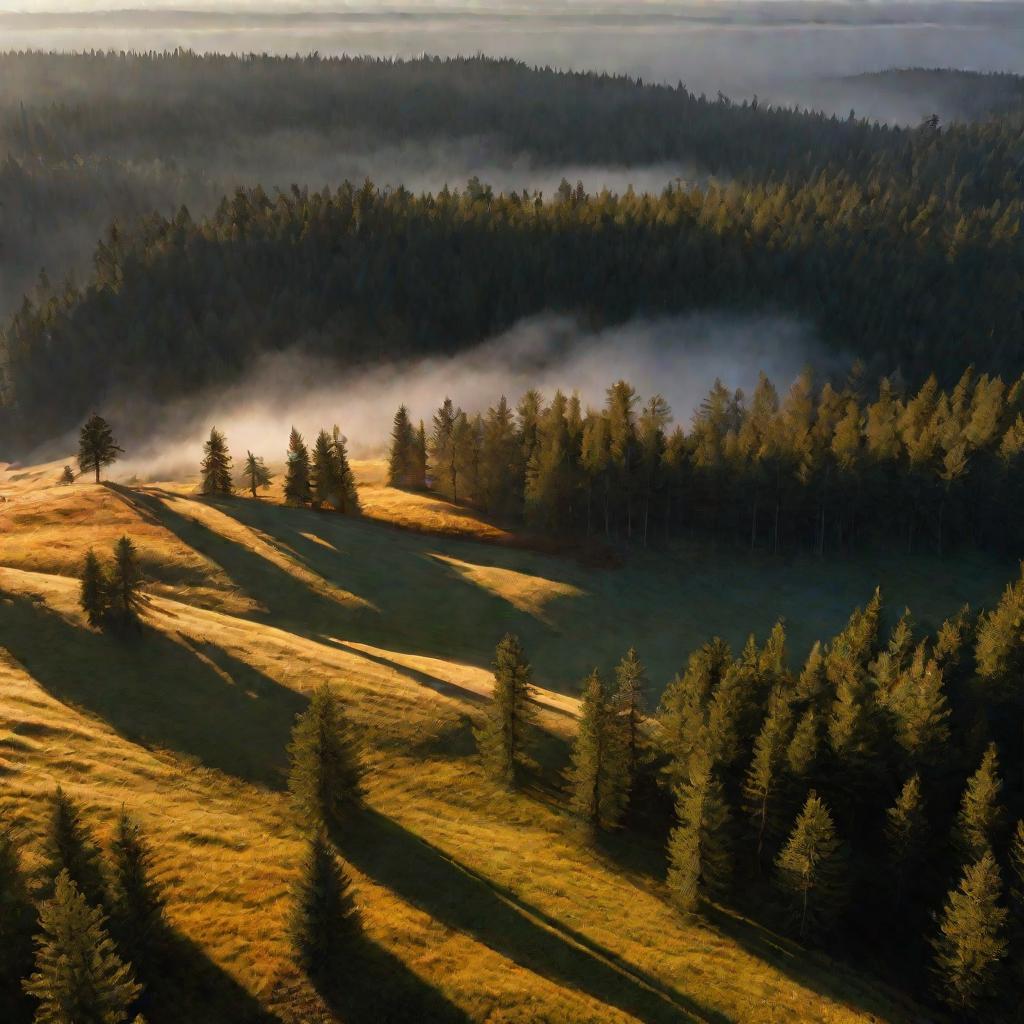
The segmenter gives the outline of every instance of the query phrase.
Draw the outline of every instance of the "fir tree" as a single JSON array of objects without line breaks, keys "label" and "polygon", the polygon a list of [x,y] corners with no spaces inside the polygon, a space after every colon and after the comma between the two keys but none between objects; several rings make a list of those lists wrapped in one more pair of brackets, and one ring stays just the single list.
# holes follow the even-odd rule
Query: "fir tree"
[{"label": "fir tree", "polygon": [[272,475],[266,466],[262,458],[254,455],[251,451],[247,451],[246,461],[242,472],[243,478],[246,482],[246,486],[250,491],[253,498],[257,498],[257,489],[265,490],[269,488]]},{"label": "fir tree", "polygon": [[231,474],[231,459],[223,433],[212,427],[208,440],[204,443],[204,456],[201,466],[202,479],[201,488],[203,495],[224,495],[231,494],[233,489]]},{"label": "fir tree", "polygon": [[10,828],[0,829],[0,1014],[4,1020],[22,1020],[24,997],[20,983],[31,968],[33,953],[32,940],[36,925],[36,914],[23,870],[19,846]]},{"label": "fir tree", "polygon": [[904,785],[894,805],[886,810],[885,836],[889,861],[892,871],[894,909],[898,910],[901,906],[909,883],[913,881],[924,859],[928,837],[928,829],[919,777],[915,774]]},{"label": "fir tree", "polygon": [[81,582],[79,603],[92,627],[102,626],[110,607],[110,588],[108,579],[95,553],[90,548],[85,557]]},{"label": "fir tree", "polygon": [[362,766],[355,739],[341,703],[331,688],[325,684],[313,692],[309,707],[297,717],[289,747],[290,763],[289,786],[296,809],[304,823],[310,827],[334,827],[343,821],[347,809],[359,802],[361,795]]},{"label": "fir tree", "polygon": [[743,791],[746,812],[751,820],[756,838],[756,863],[760,871],[765,844],[774,842],[780,832],[782,819],[786,754],[789,743],[792,717],[788,704],[782,699],[774,699],[755,742],[752,759],[746,774]]},{"label": "fir tree", "polygon": [[337,508],[340,500],[341,483],[338,477],[332,453],[331,435],[325,430],[321,429],[313,446],[310,477],[310,486],[312,498],[315,507],[329,504]]},{"label": "fir tree", "polygon": [[70,465],[64,465],[59,482],[63,485],[70,485],[74,483],[75,479],[75,473]]},{"label": "fir tree", "polygon": [[990,744],[986,750],[979,768],[969,779],[963,795],[954,833],[956,843],[967,863],[977,861],[987,851],[993,851],[1003,820],[1003,811],[999,801],[1002,784],[999,774],[998,754],[994,744]]},{"label": "fir tree", "polygon": [[131,954],[132,959],[139,965],[151,966],[165,934],[164,897],[153,877],[153,852],[138,823],[122,808],[110,847],[111,874],[110,891],[110,926],[121,950]]},{"label": "fir tree", "polygon": [[297,961],[313,978],[326,978],[351,956],[354,943],[360,932],[359,914],[351,891],[351,883],[323,832],[317,830],[310,839],[301,872],[293,890],[293,906],[289,922],[290,937]]},{"label": "fir tree", "polygon": [[801,939],[823,935],[835,927],[845,902],[846,878],[846,860],[829,811],[813,791],[808,797],[787,842],[776,860],[776,884],[785,910]]},{"label": "fir tree", "polygon": [[300,433],[293,427],[290,432],[284,489],[285,500],[290,504],[301,505],[309,503],[312,499],[310,480],[310,463],[308,450]]},{"label": "fir tree", "polygon": [[720,784],[706,755],[697,752],[691,760],[689,776],[678,792],[676,807],[677,824],[669,837],[667,886],[674,901],[682,910],[689,912],[696,910],[701,899],[721,899],[728,894],[732,878],[732,860],[729,838],[730,813]]},{"label": "fir tree", "polygon": [[510,634],[505,636],[496,648],[494,664],[494,691],[482,726],[477,732],[477,741],[486,771],[494,778],[506,784],[514,783],[517,764],[521,759],[528,729],[534,720],[532,674],[518,637]]},{"label": "fir tree", "polygon": [[643,735],[642,730],[646,707],[646,694],[647,682],[645,669],[638,657],[636,649],[631,647],[616,667],[616,690],[614,698],[614,707],[620,717],[625,736],[625,747],[627,771],[631,783],[636,778],[643,751]]},{"label": "fir tree", "polygon": [[106,899],[100,850],[86,825],[82,822],[79,807],[58,785],[53,796],[50,817],[43,843],[46,877],[53,881],[63,870],[67,872],[87,901],[94,906],[102,905]]},{"label": "fir tree", "polygon": [[141,598],[141,586],[143,578],[135,546],[129,537],[124,536],[115,544],[114,555],[109,578],[109,605],[111,615],[122,624],[129,624],[136,621]]},{"label": "fir tree", "polygon": [[570,775],[572,809],[593,827],[613,828],[618,825],[624,812],[628,791],[625,752],[621,732],[617,727],[614,710],[599,674],[596,670],[585,680],[581,703],[581,717],[573,748]]},{"label": "fir tree", "polygon": [[100,482],[100,473],[102,468],[114,463],[124,450],[115,443],[110,425],[99,415],[93,414],[82,428],[80,434],[78,462],[81,473],[94,471],[96,484]]},{"label": "fir tree", "polygon": [[949,893],[940,921],[940,934],[934,941],[936,986],[943,1001],[957,1012],[973,1014],[997,996],[1002,964],[1009,950],[1005,934],[1007,911],[1001,904],[1002,886],[999,869],[991,852],[986,850],[977,861],[967,866],[958,888]]},{"label": "fir tree", "polygon": [[91,906],[67,871],[61,871],[56,880],[54,896],[42,906],[40,912],[41,932],[36,940],[35,971],[24,983],[24,990],[39,1002],[35,1017],[37,1024],[121,1024],[129,1018],[129,1009],[141,992],[130,965],[122,961],[105,929],[105,918],[99,907]]},{"label": "fir tree", "polygon": [[388,461],[388,486],[400,488],[416,487],[417,475],[416,469],[417,457],[416,446],[417,442],[416,435],[408,415],[407,407],[403,404],[399,408],[394,417]]},{"label": "fir tree", "polygon": [[457,503],[458,495],[459,453],[456,435],[458,421],[464,414],[454,406],[450,398],[446,398],[433,417],[433,428],[430,440],[430,458],[435,485],[440,492]]},{"label": "fir tree", "polygon": [[347,440],[340,432],[339,427],[335,424],[331,436],[330,453],[332,476],[336,486],[336,495],[332,502],[337,511],[349,515],[358,515],[361,510],[355,479],[349,464],[347,452]]},{"label": "fir tree", "polygon": [[415,475],[413,486],[419,489],[425,489],[427,485],[427,469],[428,463],[427,440],[425,426],[421,419],[416,435],[414,470]]}]

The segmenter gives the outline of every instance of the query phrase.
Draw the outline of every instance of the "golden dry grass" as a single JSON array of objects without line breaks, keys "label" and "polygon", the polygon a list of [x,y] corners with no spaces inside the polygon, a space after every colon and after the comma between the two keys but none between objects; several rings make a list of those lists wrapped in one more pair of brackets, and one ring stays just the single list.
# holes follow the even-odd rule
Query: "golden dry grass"
[{"label": "golden dry grass", "polygon": [[[347,590],[309,554],[323,551],[328,566],[375,535],[381,551],[401,544],[401,533],[363,525],[356,536],[322,529],[315,514],[263,508],[258,525],[170,488],[48,487],[52,466],[34,478],[6,472],[0,490],[12,498],[0,513],[0,815],[26,830],[33,859],[49,793],[58,782],[80,800],[103,837],[123,802],[136,813],[155,842],[173,924],[193,945],[202,988],[181,991],[179,1003],[146,1010],[151,1021],[352,1020],[835,1022],[919,1020],[918,1013],[887,990],[725,912],[708,922],[681,919],[664,898],[660,848],[646,840],[618,837],[593,846],[567,813],[558,788],[577,709],[571,696],[541,692],[537,776],[524,793],[503,792],[485,779],[475,758],[472,730],[491,683],[479,660],[435,655],[426,641],[415,651],[399,621],[356,627],[381,613],[360,576]],[[325,681],[338,688],[363,739],[369,771],[367,805],[340,842],[376,954],[371,981],[387,1004],[325,1004],[291,964],[286,937],[287,891],[303,847],[284,794],[285,747],[291,722],[312,688]],[[155,577],[139,637],[117,638],[89,630],[77,608],[77,582],[68,574],[85,547],[103,548],[125,530],[137,540]],[[531,571],[413,547],[433,584],[452,579],[533,621],[576,599],[571,584]],[[262,529],[276,514],[298,524],[285,537]],[[402,642],[384,642],[390,629]]]}]

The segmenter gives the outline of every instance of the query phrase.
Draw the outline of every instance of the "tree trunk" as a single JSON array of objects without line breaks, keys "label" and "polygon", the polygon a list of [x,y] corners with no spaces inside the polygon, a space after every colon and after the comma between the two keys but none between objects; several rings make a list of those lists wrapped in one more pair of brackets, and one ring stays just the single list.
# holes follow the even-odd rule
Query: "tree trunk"
[{"label": "tree trunk", "polygon": [[100,465],[98,459],[95,464],[95,481],[98,485],[100,482]]}]

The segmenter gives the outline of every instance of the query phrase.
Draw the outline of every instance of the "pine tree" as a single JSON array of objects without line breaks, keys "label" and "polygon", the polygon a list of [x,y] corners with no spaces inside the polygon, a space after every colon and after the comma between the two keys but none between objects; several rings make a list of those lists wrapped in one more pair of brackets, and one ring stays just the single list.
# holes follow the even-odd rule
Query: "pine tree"
[{"label": "pine tree", "polygon": [[284,489],[285,500],[290,504],[297,505],[308,504],[312,499],[310,480],[310,466],[309,453],[301,434],[293,427],[290,432]]},{"label": "pine tree", "polygon": [[430,456],[434,485],[438,491],[453,501],[458,501],[459,450],[456,440],[457,424],[463,414],[447,396],[433,417],[433,428],[430,440]]},{"label": "pine tree", "polygon": [[520,450],[513,420],[513,414],[506,399],[503,395],[497,405],[489,409],[484,424],[481,458],[481,501],[486,512],[501,517],[510,517],[517,509],[517,503],[521,496],[519,455]]},{"label": "pine tree", "polygon": [[388,486],[403,488],[416,486],[416,435],[408,415],[407,407],[403,404],[399,408],[394,417],[388,461]]},{"label": "pine tree", "polygon": [[646,706],[646,693],[647,683],[645,669],[638,656],[636,649],[631,647],[616,668],[616,690],[614,698],[614,706],[622,721],[625,738],[627,772],[631,784],[636,779],[643,751],[643,735],[642,730]]},{"label": "pine tree", "polygon": [[626,805],[628,781],[625,753],[621,733],[615,721],[615,715],[599,673],[595,670],[585,681],[581,701],[581,717],[573,748],[570,775],[572,809],[593,827],[615,828],[619,823]]},{"label": "pine tree", "polygon": [[977,861],[967,866],[958,888],[949,893],[940,922],[940,935],[934,940],[935,954],[934,967],[938,992],[947,1005],[962,1013],[973,1013],[992,1000],[998,992],[1002,963],[1008,952],[1005,930],[1007,911],[1001,904],[1002,886],[999,869],[991,852],[986,850]]},{"label": "pine tree", "polygon": [[493,667],[495,680],[492,700],[487,709],[483,725],[477,732],[477,741],[486,771],[494,778],[506,784],[512,784],[515,779],[516,767],[521,758],[528,729],[534,720],[532,674],[518,637],[508,633],[496,647]]},{"label": "pine tree", "polygon": [[351,890],[351,883],[323,832],[317,830],[310,839],[300,875],[293,889],[293,906],[289,923],[290,937],[297,961],[313,978],[324,978],[339,967],[352,952],[352,946],[360,931],[359,915]]},{"label": "pine tree", "polygon": [[334,827],[343,821],[347,810],[361,799],[362,766],[355,739],[341,703],[331,688],[325,684],[313,692],[308,709],[297,717],[289,747],[290,763],[289,786],[296,809],[304,823],[310,827]]},{"label": "pine tree", "polygon": [[88,828],[82,821],[78,806],[58,785],[53,798],[50,817],[43,844],[46,878],[53,880],[63,871],[67,871],[78,888],[91,905],[98,906],[106,902],[100,851]]},{"label": "pine tree", "polygon": [[94,471],[96,484],[100,482],[100,472],[103,467],[113,464],[124,450],[115,443],[110,425],[99,415],[93,414],[81,429],[80,436],[78,462],[81,473]]},{"label": "pine tree", "polygon": [[889,863],[892,871],[894,909],[898,910],[901,906],[909,883],[913,880],[924,859],[928,837],[928,829],[919,777],[915,773],[904,785],[894,805],[887,809],[885,832]]},{"label": "pine tree", "polygon": [[993,851],[1003,820],[1003,811],[999,801],[1002,784],[999,774],[998,754],[994,744],[990,744],[986,750],[979,768],[969,779],[963,795],[955,829],[954,839],[966,862],[976,861],[987,851]]},{"label": "pine tree", "polygon": [[80,591],[79,603],[91,626],[98,627],[104,623],[110,607],[110,588],[108,579],[95,553],[90,549],[85,556]]},{"label": "pine tree", "polygon": [[349,465],[347,450],[347,440],[341,433],[339,427],[335,425],[331,434],[330,454],[333,478],[336,483],[337,493],[332,503],[339,512],[349,515],[359,515],[361,508],[354,476]]},{"label": "pine tree", "polygon": [[329,504],[337,508],[340,500],[340,490],[341,484],[337,474],[332,452],[331,436],[326,430],[321,429],[313,446],[310,477],[310,486],[312,498],[315,508]]},{"label": "pine tree", "polygon": [[224,495],[231,494],[233,489],[231,474],[231,459],[223,433],[212,427],[208,440],[204,443],[204,456],[201,467],[202,484],[201,488],[203,495]]},{"label": "pine tree", "polygon": [[670,835],[668,847],[669,866],[666,884],[674,901],[682,910],[689,912],[696,910],[701,899],[722,899],[729,893],[732,877],[732,858],[729,839],[730,814],[721,786],[706,755],[699,752],[692,757],[688,778],[678,791],[676,806],[677,824]]},{"label": "pine tree", "polygon": [[139,606],[141,602],[141,586],[143,578],[135,546],[129,537],[123,536],[115,545],[113,563],[111,567],[109,579],[109,603],[111,615],[123,625],[136,621]]},{"label": "pine tree", "polygon": [[425,489],[427,485],[427,471],[428,461],[426,432],[424,424],[421,419],[416,435],[414,470],[415,475],[413,486],[418,489]]},{"label": "pine tree", "polygon": [[256,456],[250,451],[248,451],[242,475],[253,498],[257,498],[257,489],[268,489],[271,481],[272,475],[266,466],[262,457]]},{"label": "pine tree", "polygon": [[824,934],[836,926],[845,902],[846,876],[845,857],[829,811],[813,790],[798,817],[788,840],[776,860],[776,884],[785,910],[801,939]]},{"label": "pine tree", "polygon": [[743,790],[745,808],[751,820],[756,838],[756,863],[760,872],[765,845],[774,842],[780,833],[783,808],[785,761],[792,723],[792,714],[788,705],[782,698],[776,698],[772,702],[754,745],[753,756],[746,774]]},{"label": "pine tree", "polygon": [[36,940],[35,971],[24,983],[24,990],[39,1002],[34,1019],[39,1024],[122,1024],[129,1018],[129,1009],[141,992],[130,965],[121,960],[105,928],[105,918],[100,908],[90,905],[66,870],[57,876],[53,897],[42,906],[40,912],[41,933]]},{"label": "pine tree", "polygon": [[110,848],[111,872],[110,895],[110,926],[121,950],[130,954],[137,965],[152,965],[166,930],[164,911],[165,899],[153,876],[153,852],[138,823],[122,807]]},{"label": "pine tree", "polygon": [[63,485],[70,485],[74,483],[75,479],[75,473],[70,465],[64,465],[59,482]]},{"label": "pine tree", "polygon": [[36,926],[36,914],[29,892],[26,877],[23,870],[19,846],[10,828],[0,829],[0,1019],[13,1021],[22,1019],[24,998],[21,982],[31,968],[33,953],[32,939]]}]

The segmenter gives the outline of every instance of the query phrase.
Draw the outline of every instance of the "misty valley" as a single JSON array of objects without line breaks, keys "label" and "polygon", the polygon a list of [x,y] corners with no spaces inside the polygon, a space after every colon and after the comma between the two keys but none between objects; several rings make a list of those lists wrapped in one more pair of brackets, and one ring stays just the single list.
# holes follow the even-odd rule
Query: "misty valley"
[{"label": "misty valley", "polygon": [[15,1024],[459,1022],[1004,1022],[1024,1020],[1024,77],[1024,15],[1011,3],[673,2],[497,5],[213,3],[192,11],[149,0],[133,11],[0,2],[0,1022]]}]

